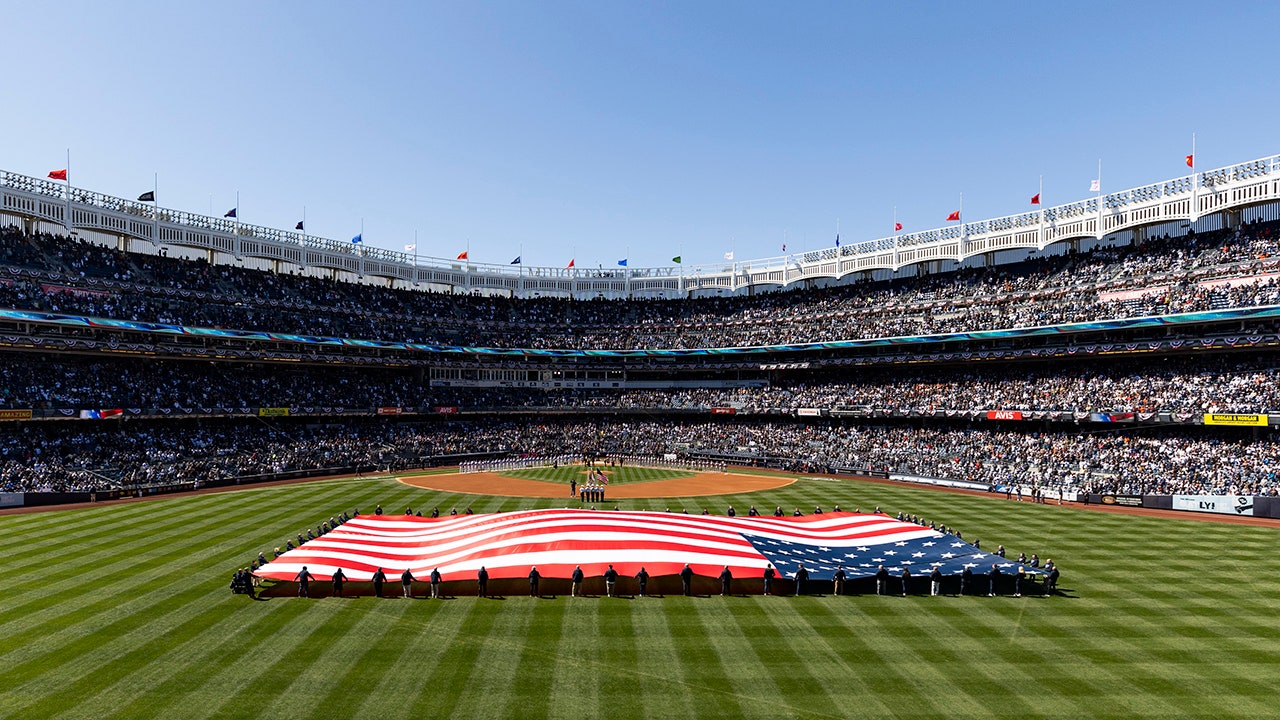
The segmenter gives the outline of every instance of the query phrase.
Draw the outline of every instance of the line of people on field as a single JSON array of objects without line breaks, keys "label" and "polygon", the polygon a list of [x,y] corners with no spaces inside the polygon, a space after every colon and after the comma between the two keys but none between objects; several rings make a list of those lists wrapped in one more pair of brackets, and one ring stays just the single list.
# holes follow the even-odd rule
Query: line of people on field
[{"label": "line of people on field", "polygon": [[[967,564],[960,575],[957,595],[982,595],[979,577],[985,575],[988,598],[1003,594],[1003,576],[1011,575],[1013,584],[1013,597],[1023,597],[1023,591],[1034,588],[1034,578],[1021,563],[1016,572],[1004,573],[998,563],[992,563],[989,572],[976,574],[972,570],[977,564]],[[910,595],[914,575],[905,566],[897,577],[881,564],[874,575],[876,595],[892,595],[893,580],[898,579],[902,597]],[[1060,571],[1050,558],[1045,565],[1041,590],[1044,598],[1056,594]],[[231,586],[233,593],[253,595],[256,580],[247,568],[236,571]],[[793,578],[793,595],[800,596],[810,592],[810,572],[799,563]],[[294,577],[299,597],[310,597],[310,582],[316,578],[304,565]],[[617,597],[619,573],[611,563],[601,576],[605,583],[605,597]],[[936,564],[928,575],[931,597],[944,594],[943,584],[946,577]],[[762,595],[774,595],[774,583],[779,577],[776,569],[769,563],[762,573]],[[734,576],[729,566],[724,566],[718,577],[721,596],[732,596]],[[442,598],[442,574],[437,566],[431,570],[428,579],[431,599]],[[848,575],[841,565],[834,572],[831,579],[833,595],[844,595]],[[679,573],[683,596],[691,596],[695,571],[686,563]],[[570,597],[580,597],[585,576],[581,566],[576,566],[570,577]],[[370,582],[374,596],[382,599],[387,576],[380,566],[372,575]],[[536,566],[532,566],[527,576],[530,597],[541,597],[541,575]],[[330,577],[333,597],[343,597],[347,578],[340,567]],[[489,573],[483,565],[477,572],[477,597],[489,597]],[[407,567],[400,575],[403,597],[413,598],[413,583],[418,580]],[[643,565],[634,576],[640,597],[648,596],[649,573]]]}]

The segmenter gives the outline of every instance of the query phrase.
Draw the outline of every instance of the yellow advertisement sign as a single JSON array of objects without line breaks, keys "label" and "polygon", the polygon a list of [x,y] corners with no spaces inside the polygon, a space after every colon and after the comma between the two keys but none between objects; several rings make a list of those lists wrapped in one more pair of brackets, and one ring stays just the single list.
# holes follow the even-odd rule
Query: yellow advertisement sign
[{"label": "yellow advertisement sign", "polygon": [[1206,425],[1253,426],[1268,426],[1268,415],[1248,414],[1205,414],[1202,421]]},{"label": "yellow advertisement sign", "polygon": [[28,409],[7,409],[5,410],[0,410],[0,420],[21,420],[32,419],[32,410]]},{"label": "yellow advertisement sign", "polygon": [[275,416],[289,416],[289,408],[264,408],[258,408],[258,414],[260,417]]}]

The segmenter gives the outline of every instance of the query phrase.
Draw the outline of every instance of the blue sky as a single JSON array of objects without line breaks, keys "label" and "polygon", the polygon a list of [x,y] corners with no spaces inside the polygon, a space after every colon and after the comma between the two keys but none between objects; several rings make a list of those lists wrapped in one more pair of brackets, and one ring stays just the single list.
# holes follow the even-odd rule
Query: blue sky
[{"label": "blue sky", "polygon": [[39,176],[64,165],[70,147],[74,185],[131,198],[151,188],[157,172],[161,206],[220,215],[237,202],[244,222],[291,229],[306,210],[308,232],[345,241],[364,228],[365,243],[398,250],[418,236],[419,254],[451,258],[468,247],[472,261],[506,263],[519,254],[528,265],[610,267],[626,255],[632,267],[717,261],[731,249],[739,260],[831,246],[838,226],[844,243],[889,235],[894,212],[908,231],[942,226],[963,192],[966,219],[1024,212],[1042,174],[1046,204],[1081,199],[1103,159],[1103,190],[1117,190],[1183,174],[1193,131],[1201,170],[1279,153],[1280,64],[1271,38],[1280,21],[1277,3],[851,3],[674,2],[152,3],[112,2],[21,3],[6,10],[2,169]]}]

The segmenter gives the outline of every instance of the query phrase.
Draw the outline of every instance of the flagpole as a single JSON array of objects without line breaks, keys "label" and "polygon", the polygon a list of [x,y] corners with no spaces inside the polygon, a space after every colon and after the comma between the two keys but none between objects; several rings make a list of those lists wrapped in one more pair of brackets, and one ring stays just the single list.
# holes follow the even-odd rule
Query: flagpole
[{"label": "flagpole", "polygon": [[1044,227],[1044,219],[1045,215],[1044,210],[1045,206],[1043,196],[1043,175],[1040,175],[1037,199],[1040,205],[1039,232],[1040,250],[1045,246]]},{"label": "flagpole", "polygon": [[153,191],[152,195],[153,209],[153,243],[158,246],[160,242],[158,223],[158,172],[153,172]]},{"label": "flagpole", "polygon": [[1102,210],[1103,206],[1102,197],[1101,168],[1102,162],[1099,157],[1097,171],[1098,188],[1097,205],[1097,232],[1096,236],[1098,240],[1102,239],[1105,233],[1103,231],[1103,215]]},{"label": "flagpole", "polygon": [[1198,215],[1198,190],[1197,173],[1195,169],[1196,157],[1196,136],[1193,131],[1192,138],[1192,152],[1191,156],[1192,182],[1192,190],[1191,221],[1194,223]]},{"label": "flagpole", "polygon": [[629,255],[630,255],[629,248],[629,243],[626,247],[626,257],[624,257],[628,264],[624,268],[624,287],[626,299],[631,300],[630,278]]},{"label": "flagpole", "polygon": [[683,242],[681,241],[678,245],[678,256],[681,261],[677,263],[678,269],[678,287],[682,297],[684,295],[683,270]]},{"label": "flagpole", "polygon": [[70,192],[71,184],[71,175],[70,151],[68,147],[66,150],[66,174],[64,191],[65,209],[65,226],[70,234],[75,234],[71,224],[71,196]]}]

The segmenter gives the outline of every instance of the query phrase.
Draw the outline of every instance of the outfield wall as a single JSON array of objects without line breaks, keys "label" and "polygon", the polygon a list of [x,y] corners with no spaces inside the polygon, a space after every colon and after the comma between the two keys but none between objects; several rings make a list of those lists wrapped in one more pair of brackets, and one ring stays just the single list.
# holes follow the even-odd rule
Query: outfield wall
[{"label": "outfield wall", "polygon": [[[40,507],[153,496],[198,490],[204,488],[259,484],[294,479],[339,475],[356,475],[377,470],[372,467],[341,467],[224,479],[212,482],[189,482],[135,489],[91,492],[68,492],[0,493],[0,509],[26,507]],[[1216,495],[1153,495],[1091,494],[1064,492],[1062,499],[1079,503],[1218,514],[1232,516],[1270,518],[1280,519],[1280,496]],[[989,486],[963,480],[896,474],[870,473],[875,476],[901,482],[990,492],[994,494],[1004,494],[1005,486]],[[1047,501],[1058,502],[1058,490],[1045,490]],[[1031,498],[1031,487],[1023,487],[1022,499],[1028,503]],[[868,475],[867,471],[859,471],[859,475]]]},{"label": "outfield wall", "polygon": [[[1272,496],[1228,495],[1160,495],[1077,493],[1065,490],[1062,494],[1063,500],[1089,504],[1219,514],[1233,516],[1275,518],[1280,519],[1280,497]],[[1016,494],[1020,488],[1023,501],[1031,501],[1031,486],[989,486],[979,483],[952,479],[896,474],[889,474],[891,480],[910,483],[984,491],[1001,495],[1008,490]],[[1060,496],[1057,489],[1043,489],[1046,500],[1056,502]]]}]

